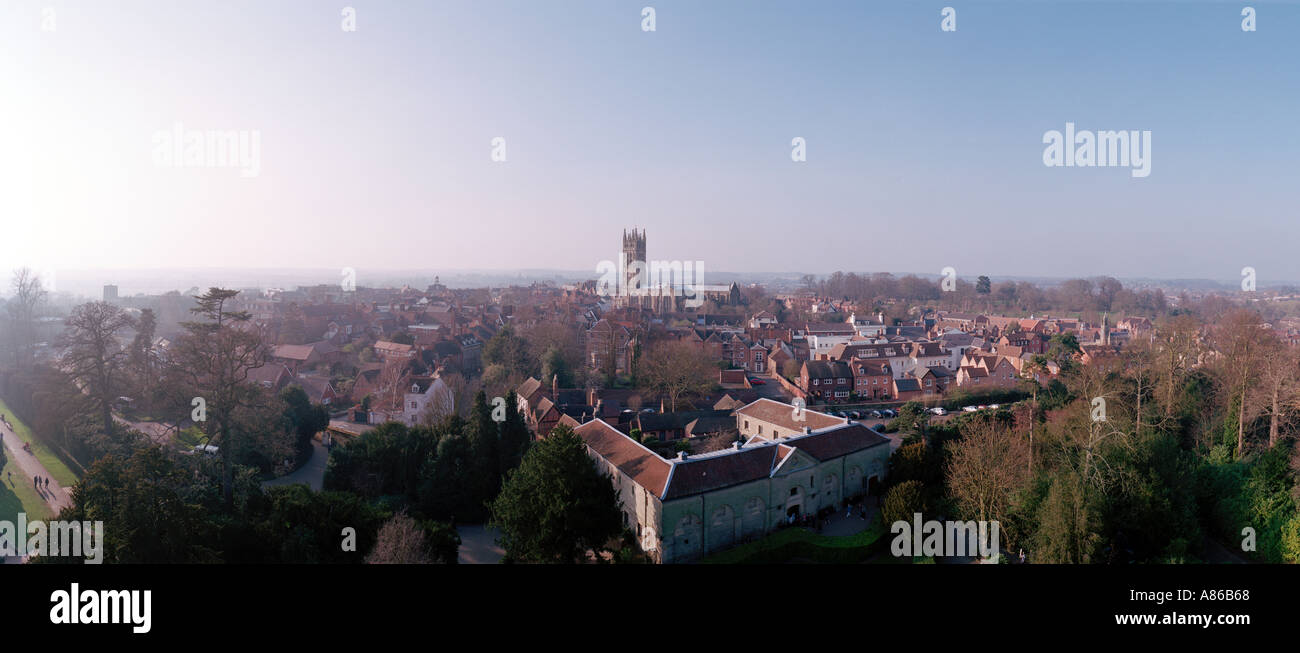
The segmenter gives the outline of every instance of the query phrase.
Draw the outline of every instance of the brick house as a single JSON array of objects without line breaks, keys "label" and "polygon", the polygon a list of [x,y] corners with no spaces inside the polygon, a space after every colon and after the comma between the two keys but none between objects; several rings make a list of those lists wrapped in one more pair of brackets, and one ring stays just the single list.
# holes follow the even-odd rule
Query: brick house
[{"label": "brick house", "polygon": [[814,360],[804,362],[800,376],[800,387],[811,401],[831,402],[849,400],[853,387],[853,375],[848,363],[842,361]]},{"label": "brick house", "polygon": [[887,360],[873,360],[853,359],[847,362],[853,376],[853,394],[864,400],[871,401],[881,401],[890,399],[893,395],[893,373]]}]

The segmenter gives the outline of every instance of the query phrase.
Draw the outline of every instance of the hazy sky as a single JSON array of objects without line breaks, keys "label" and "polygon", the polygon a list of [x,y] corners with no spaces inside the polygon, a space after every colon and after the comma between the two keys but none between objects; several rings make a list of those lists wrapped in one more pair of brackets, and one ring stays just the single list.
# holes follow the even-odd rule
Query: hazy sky
[{"label": "hazy sky", "polygon": [[[703,260],[708,271],[938,271],[951,265],[961,274],[1236,278],[1242,266],[1255,266],[1261,279],[1299,279],[1300,5],[1256,1],[1258,32],[1242,32],[1241,2],[842,2],[600,1],[85,2],[6,2],[0,12],[0,217],[0,268],[278,267],[591,269],[616,256],[623,227],[646,227],[651,259]],[[1151,175],[1136,179],[1124,168],[1048,168],[1043,163],[1043,134],[1070,122],[1085,130],[1151,130]],[[155,139],[178,123],[188,130],[255,130],[260,138],[260,174],[247,179],[235,168],[164,167],[155,163]],[[957,32],[941,32],[941,8],[957,9]],[[792,138],[806,138],[807,162],[791,161]],[[656,8],[656,32],[642,32],[641,8]],[[356,32],[340,29],[345,4],[356,8]],[[494,137],[506,138],[506,162],[491,161]],[[54,31],[42,31],[45,7],[54,8]]]}]

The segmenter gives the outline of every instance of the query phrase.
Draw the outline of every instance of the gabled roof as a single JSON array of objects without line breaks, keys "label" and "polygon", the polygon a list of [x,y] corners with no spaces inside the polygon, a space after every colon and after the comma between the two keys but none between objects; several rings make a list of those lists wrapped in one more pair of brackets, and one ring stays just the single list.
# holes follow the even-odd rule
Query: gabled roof
[{"label": "gabled roof", "polygon": [[725,450],[718,455],[706,455],[673,462],[669,485],[665,489],[661,499],[665,501],[728,487],[769,477],[777,459],[778,447],[770,445]]},{"label": "gabled roof", "polygon": [[888,439],[871,429],[859,423],[851,423],[829,428],[810,434],[798,435],[782,439],[781,443],[795,448],[812,456],[820,461],[826,461],[884,443],[889,443]]},{"label": "gabled roof", "polygon": [[630,477],[639,485],[658,497],[663,497],[672,466],[669,462],[630,438],[600,419],[594,419],[574,429],[575,433],[594,451],[619,469],[621,473]]},{"label": "gabled roof", "polygon": [[272,352],[272,357],[288,360],[302,361],[306,361],[314,351],[311,345],[286,345],[277,345]]},{"label": "gabled roof", "polygon": [[809,378],[852,378],[852,372],[847,362],[835,360],[811,360],[805,362]]},{"label": "gabled roof", "polygon": [[905,377],[895,380],[895,386],[899,392],[919,391],[921,389],[917,379]]},{"label": "gabled roof", "polygon": [[535,378],[530,377],[520,385],[516,392],[518,396],[523,398],[526,400],[530,400],[533,394],[541,388],[541,381]]},{"label": "gabled roof", "polygon": [[796,420],[794,416],[796,408],[792,405],[765,398],[761,398],[736,410],[735,414],[752,417],[757,420],[777,425],[795,431],[801,430],[806,426],[815,430],[844,423],[844,419],[815,411],[804,409],[801,414],[802,420]]}]

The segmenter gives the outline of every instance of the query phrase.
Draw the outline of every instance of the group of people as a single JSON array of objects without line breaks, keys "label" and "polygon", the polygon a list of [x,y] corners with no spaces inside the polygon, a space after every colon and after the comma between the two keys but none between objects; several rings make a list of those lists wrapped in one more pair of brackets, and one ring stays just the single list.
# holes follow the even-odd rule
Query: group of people
[{"label": "group of people", "polygon": [[[50,478],[46,477],[44,478],[38,475],[34,475],[34,488],[41,492],[42,490],[49,491]],[[11,430],[13,426],[9,423],[5,414],[0,413],[0,423],[2,423]],[[31,453],[30,444],[24,442],[23,448],[26,452]],[[7,473],[11,485],[13,484],[12,471]],[[4,434],[0,432],[0,447],[3,443]]]}]

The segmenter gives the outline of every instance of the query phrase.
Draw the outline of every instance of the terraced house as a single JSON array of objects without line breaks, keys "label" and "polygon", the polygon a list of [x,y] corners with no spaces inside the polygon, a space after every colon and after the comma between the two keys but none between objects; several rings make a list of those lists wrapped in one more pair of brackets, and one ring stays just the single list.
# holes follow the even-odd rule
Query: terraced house
[{"label": "terraced house", "polygon": [[665,459],[601,420],[593,420],[574,428],[603,472],[610,474],[621,498],[626,525],[635,531],[643,549],[656,561],[664,563],[696,561],[705,555],[763,535],[803,515],[842,509],[848,502],[874,492],[885,474],[890,447],[887,439],[862,424],[762,398],[734,411],[738,431],[749,439],[719,452]]}]

